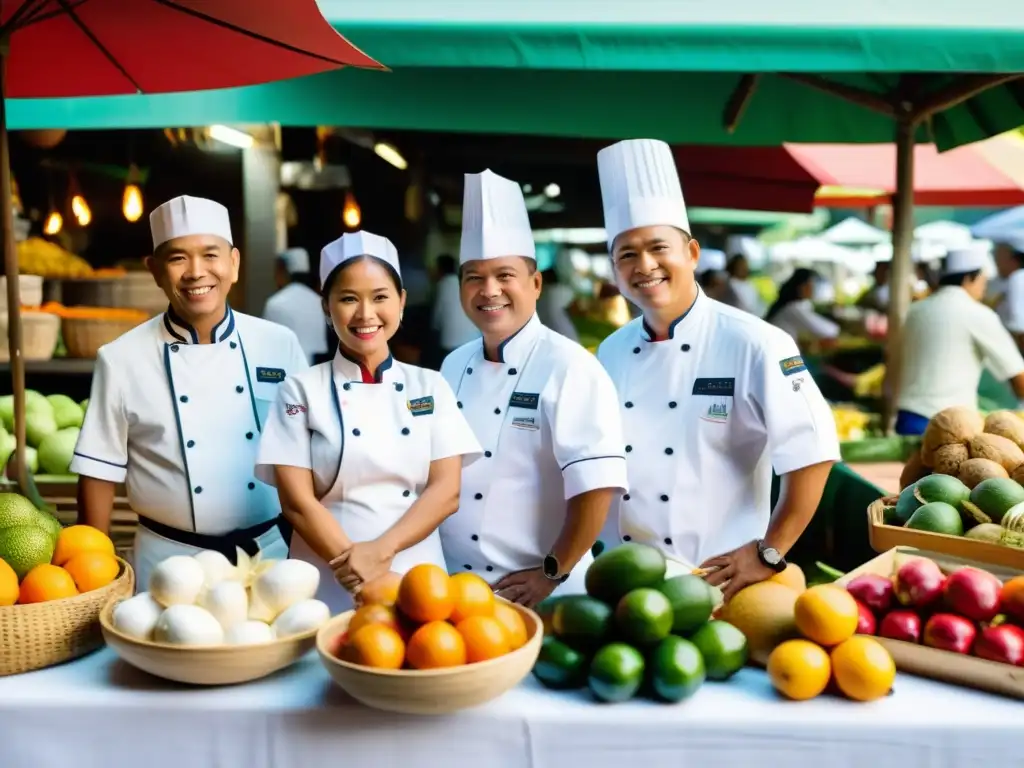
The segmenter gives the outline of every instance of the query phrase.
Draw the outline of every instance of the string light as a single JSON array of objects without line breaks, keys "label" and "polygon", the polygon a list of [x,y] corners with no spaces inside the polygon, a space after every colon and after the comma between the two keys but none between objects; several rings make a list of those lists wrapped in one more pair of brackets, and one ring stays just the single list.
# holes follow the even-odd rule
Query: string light
[{"label": "string light", "polygon": [[43,227],[44,234],[52,236],[57,234],[62,230],[63,224],[63,218],[60,213],[56,211],[52,211],[48,216]]},{"label": "string light", "polygon": [[346,191],[344,204],[342,214],[343,223],[350,229],[354,230],[359,227],[361,220],[361,210],[352,192]]},{"label": "string light", "polygon": [[83,196],[79,194],[72,196],[71,205],[72,212],[79,226],[84,227],[88,226],[91,221],[91,211]]},{"label": "string light", "polygon": [[127,184],[124,190],[122,210],[126,220],[133,223],[137,221],[141,218],[143,211],[143,201],[141,191],[137,185],[133,184]]}]

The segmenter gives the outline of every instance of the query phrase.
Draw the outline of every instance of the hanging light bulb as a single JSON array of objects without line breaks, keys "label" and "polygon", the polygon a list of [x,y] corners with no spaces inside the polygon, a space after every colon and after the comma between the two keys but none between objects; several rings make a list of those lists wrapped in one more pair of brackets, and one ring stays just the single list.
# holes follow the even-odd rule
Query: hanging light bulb
[{"label": "hanging light bulb", "polygon": [[63,219],[60,213],[54,210],[50,212],[44,224],[44,234],[52,236],[58,234],[61,230],[63,226]]},{"label": "hanging light bulb", "polygon": [[143,201],[141,191],[136,184],[127,184],[124,190],[122,210],[126,220],[133,223],[139,220],[143,212]]},{"label": "hanging light bulb", "polygon": [[91,221],[91,211],[83,196],[79,194],[72,196],[71,204],[71,208],[78,224],[82,227],[86,227]]},{"label": "hanging light bulb", "polygon": [[350,190],[345,193],[345,200],[342,213],[342,218],[345,225],[350,229],[354,230],[359,227],[361,220],[361,213],[360,208],[352,192]]}]

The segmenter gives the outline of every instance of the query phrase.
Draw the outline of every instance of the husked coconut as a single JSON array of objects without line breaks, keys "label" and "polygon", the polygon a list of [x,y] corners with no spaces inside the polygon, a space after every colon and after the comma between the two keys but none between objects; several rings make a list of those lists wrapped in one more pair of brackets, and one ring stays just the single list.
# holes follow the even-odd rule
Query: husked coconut
[{"label": "husked coconut", "polygon": [[958,477],[967,487],[972,489],[985,479],[994,478],[1005,478],[1009,476],[1005,468],[997,462],[983,458],[970,458],[960,466]]},{"label": "husked coconut", "polygon": [[1009,473],[1024,462],[1024,452],[1010,439],[996,435],[983,433],[972,438],[969,445],[970,458],[982,458],[989,459],[999,464]]},{"label": "husked coconut", "polygon": [[1010,472],[1010,478],[1017,482],[1019,484],[1024,485],[1024,463]]},{"label": "husked coconut", "polygon": [[984,433],[1001,436],[1008,439],[1015,443],[1019,448],[1024,449],[1024,421],[1013,412],[1005,410],[990,413],[985,419],[984,428]]},{"label": "husked coconut", "polygon": [[941,446],[959,443],[966,445],[974,436],[982,432],[984,427],[984,419],[977,411],[962,407],[952,407],[938,413],[929,422],[922,439],[922,460],[926,466],[932,467],[936,450]]},{"label": "husked coconut", "polygon": [[955,477],[958,475],[961,465],[970,458],[967,446],[958,443],[940,447],[934,453],[933,464],[933,468],[936,473],[950,475]]},{"label": "husked coconut", "polygon": [[[908,459],[902,471],[900,478],[900,490],[904,489],[930,473],[929,468],[924,465],[921,459],[921,453],[919,448],[913,452]],[[966,448],[964,448],[964,457],[966,460]]]}]

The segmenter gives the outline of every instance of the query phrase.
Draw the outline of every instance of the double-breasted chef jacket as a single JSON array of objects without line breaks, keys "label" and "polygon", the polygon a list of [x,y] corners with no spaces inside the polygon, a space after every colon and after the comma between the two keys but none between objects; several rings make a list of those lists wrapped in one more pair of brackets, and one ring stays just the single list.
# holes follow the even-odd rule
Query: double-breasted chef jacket
[{"label": "double-breasted chef jacket", "polygon": [[[626,465],[615,389],[595,357],[578,344],[544,326],[535,314],[528,323],[500,346],[497,361],[485,360],[482,340],[467,343],[446,357],[441,369],[484,450],[483,458],[463,471],[459,511],[442,523],[441,538],[450,572],[477,572],[492,584],[511,572],[540,567],[559,535],[566,518],[568,500],[580,494],[602,488],[626,489]],[[580,593],[590,554],[578,563],[558,592]]]},{"label": "double-breasted chef jacket", "polygon": [[254,473],[257,448],[270,408],[285,377],[309,367],[295,333],[279,325],[228,309],[212,332],[210,343],[201,344],[198,332],[170,309],[101,348],[97,357],[89,406],[71,465],[71,472],[111,482],[125,482],[130,506],[139,516],[134,553],[138,582],[145,590],[151,568],[173,554],[190,554],[202,549],[217,549],[233,560],[236,544],[253,556],[261,549],[266,557],[285,557],[287,549],[277,525],[281,510],[275,490],[258,481]]},{"label": "double-breasted chef jacket", "polygon": [[772,468],[781,475],[821,462],[839,460],[839,448],[833,414],[806,368],[791,336],[746,312],[717,302],[700,292],[690,310],[671,325],[666,339],[658,342],[640,317],[610,335],[598,348],[598,357],[617,387],[624,432],[630,489],[615,504],[620,540],[648,544],[683,562],[695,564],[764,536],[769,521]]},{"label": "double-breasted chef jacket", "polygon": [[[372,374],[339,348],[332,362],[322,363],[285,381],[264,432],[257,462],[257,475],[267,483],[274,483],[274,465],[298,467],[311,470],[315,493],[353,543],[370,541],[382,535],[404,516],[426,487],[431,462],[459,455],[469,464],[482,453],[479,444],[458,408],[452,390],[438,372],[388,359]],[[335,580],[332,571],[298,534],[293,534],[291,556],[315,564],[321,572],[319,597],[336,612],[350,609],[351,597]],[[436,530],[421,542],[395,555],[391,569],[400,575],[419,564],[430,563],[446,568],[439,535]]]}]

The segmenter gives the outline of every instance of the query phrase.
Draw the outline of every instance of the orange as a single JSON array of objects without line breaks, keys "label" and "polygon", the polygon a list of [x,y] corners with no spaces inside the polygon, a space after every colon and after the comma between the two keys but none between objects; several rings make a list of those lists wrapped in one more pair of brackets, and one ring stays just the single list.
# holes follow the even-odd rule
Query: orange
[{"label": "orange", "polygon": [[23,604],[38,603],[72,597],[79,594],[74,581],[69,573],[62,568],[49,564],[43,564],[35,567],[26,574],[20,586],[19,603]]},{"label": "orange", "polygon": [[422,564],[414,567],[403,576],[399,589],[398,604],[400,609],[408,618],[421,623],[447,620],[451,615],[455,604],[455,600],[448,574],[441,568],[432,564]]},{"label": "orange", "polygon": [[1014,620],[1018,622],[1024,622],[1024,576],[1017,576],[1005,582],[1002,588],[1001,595],[1002,612],[1008,615]]},{"label": "orange", "polygon": [[834,646],[852,637],[856,631],[858,623],[858,608],[855,600],[846,590],[831,584],[823,584],[812,587],[799,595],[795,604],[794,615],[797,629],[806,638],[824,646]]},{"label": "orange", "polygon": [[0,559],[0,606],[7,606],[14,605],[17,601],[19,597],[19,585],[17,576],[13,569],[6,561]]},{"label": "orange", "polygon": [[859,701],[871,701],[886,696],[891,689],[896,673],[896,667],[892,657],[886,648],[873,638],[861,635],[855,635],[832,650],[831,659],[834,678],[838,687],[847,697]]},{"label": "orange", "polygon": [[521,614],[507,603],[495,600],[494,609],[494,618],[502,624],[508,634],[511,650],[516,650],[526,644],[528,638],[527,627]]},{"label": "orange", "polygon": [[454,608],[449,618],[452,623],[457,625],[464,620],[472,616],[492,616],[494,612],[495,597],[493,591],[486,581],[476,574],[468,573],[461,573],[450,577],[450,583],[454,598]]},{"label": "orange", "polygon": [[357,599],[360,605],[374,605],[393,606],[397,603],[399,588],[402,578],[400,574],[390,571],[387,574],[363,585],[359,592]]},{"label": "orange", "polygon": [[347,631],[351,637],[362,627],[373,624],[380,624],[392,628],[405,639],[407,634],[394,609],[383,605],[376,604],[361,606],[355,613],[349,623]]},{"label": "orange", "polygon": [[509,634],[502,623],[490,616],[478,616],[468,617],[457,624],[456,629],[465,641],[467,663],[473,663],[496,658],[511,652],[511,647]]},{"label": "orange", "polygon": [[442,620],[426,623],[414,632],[408,644],[406,658],[411,667],[418,669],[428,669],[460,666],[467,663],[467,651],[466,644],[461,634],[450,624]]},{"label": "orange", "polygon": [[72,577],[80,593],[88,592],[110,584],[117,577],[121,567],[116,557],[106,552],[92,551],[84,551],[73,556],[63,567]]},{"label": "orange", "polygon": [[784,571],[776,574],[769,579],[770,581],[782,584],[798,592],[802,592],[806,590],[806,578],[801,568],[794,563],[789,563]]},{"label": "orange", "polygon": [[828,653],[818,645],[807,640],[798,639],[785,641],[774,649],[768,657],[767,672],[774,687],[786,697],[799,701],[815,698],[825,690],[831,678],[831,665]]},{"label": "orange", "polygon": [[348,642],[341,647],[340,658],[347,661],[369,667],[394,670],[402,667],[405,657],[405,644],[396,630],[383,624],[367,624],[349,636]]},{"label": "orange", "polygon": [[115,555],[115,548],[110,538],[97,529],[86,525],[75,525],[62,529],[58,537],[53,557],[51,561],[53,565],[62,566],[78,553],[89,551],[104,552],[110,555]]}]

